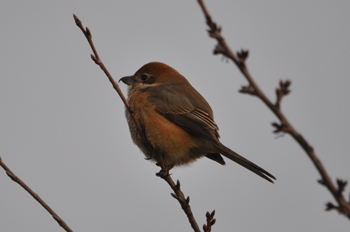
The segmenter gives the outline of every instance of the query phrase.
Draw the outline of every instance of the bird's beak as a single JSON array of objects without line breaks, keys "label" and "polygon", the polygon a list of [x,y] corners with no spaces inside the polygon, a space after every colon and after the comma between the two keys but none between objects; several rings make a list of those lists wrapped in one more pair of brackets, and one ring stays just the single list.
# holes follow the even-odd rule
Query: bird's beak
[{"label": "bird's beak", "polygon": [[127,76],[122,78],[117,82],[120,82],[121,81],[127,85],[130,85],[136,82],[136,81],[134,77],[135,76]]}]

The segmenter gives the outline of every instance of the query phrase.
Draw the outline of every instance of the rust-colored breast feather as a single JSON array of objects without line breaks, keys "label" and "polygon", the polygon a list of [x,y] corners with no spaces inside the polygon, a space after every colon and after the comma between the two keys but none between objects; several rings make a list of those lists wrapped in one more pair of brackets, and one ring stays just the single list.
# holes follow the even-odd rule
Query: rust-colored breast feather
[{"label": "rust-colored breast feather", "polygon": [[[137,91],[129,97],[129,103],[135,113],[135,117],[140,123],[147,139],[147,141],[153,149],[152,154],[156,156],[161,157],[166,164],[170,165],[172,164],[181,165],[189,163],[205,154],[197,153],[192,152],[196,149],[196,145],[197,139],[183,128],[168,119],[157,110],[158,107],[150,100],[150,94],[146,91]],[[139,136],[135,125],[132,121],[128,112],[126,112],[129,121],[131,122],[130,129],[133,141],[140,147],[143,152],[147,155],[147,150],[144,144],[145,141],[141,141],[141,136]]]}]

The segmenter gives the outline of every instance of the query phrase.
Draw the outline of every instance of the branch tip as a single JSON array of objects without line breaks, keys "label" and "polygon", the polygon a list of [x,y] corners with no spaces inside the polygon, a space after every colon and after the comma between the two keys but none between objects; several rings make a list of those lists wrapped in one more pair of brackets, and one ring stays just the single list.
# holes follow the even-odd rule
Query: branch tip
[{"label": "branch tip", "polygon": [[325,186],[326,185],[324,180],[321,179],[320,178],[317,182],[322,185]]},{"label": "branch tip", "polygon": [[252,85],[247,85],[249,86],[242,86],[240,90],[238,91],[241,93],[249,94],[255,96],[257,96],[257,92],[256,91]]},{"label": "branch tip", "polygon": [[208,219],[211,215],[209,211],[206,212],[206,216]]},{"label": "branch tip", "polygon": [[77,26],[80,27],[82,24],[79,18],[74,14],[73,13],[73,17]]},{"label": "branch tip", "polygon": [[288,127],[283,123],[280,124],[275,122],[271,124],[274,128],[275,126],[275,131],[274,129],[273,133],[278,133],[282,132],[287,133],[288,131]]},{"label": "branch tip", "polygon": [[279,85],[280,86],[276,88],[276,100],[275,107],[279,109],[280,107],[280,103],[283,97],[289,94],[292,91],[289,88],[290,84],[291,86],[291,81],[289,80],[285,80],[287,81],[280,80]]},{"label": "branch tip", "polygon": [[337,179],[337,184],[338,188],[337,193],[339,195],[341,195],[345,189],[346,185],[347,185],[347,181],[344,181],[340,179]]},{"label": "branch tip", "polygon": [[248,58],[249,52],[250,51],[241,49],[241,51],[236,52],[237,54],[237,56],[241,62],[246,62],[244,61]]},{"label": "branch tip", "polygon": [[214,49],[213,52],[214,55],[221,54],[225,55],[225,49],[221,44],[217,44]]},{"label": "branch tip", "polygon": [[98,60],[95,55],[91,54],[91,58],[97,65],[99,63]]},{"label": "branch tip", "polygon": [[216,223],[216,219],[214,218],[215,212],[215,210],[213,210],[211,214],[208,210],[206,213],[206,218],[207,223],[203,225],[203,228],[205,232],[209,232],[211,231],[211,227]]},{"label": "branch tip", "polygon": [[213,210],[210,216],[213,218],[215,215],[215,210]]},{"label": "branch tip", "polygon": [[324,210],[328,211],[333,210],[334,209],[335,210],[339,210],[337,208],[339,207],[337,207],[330,202],[329,201],[326,205],[326,209]]},{"label": "branch tip", "polygon": [[179,200],[179,198],[176,194],[172,193],[171,192],[171,196],[178,200]]},{"label": "branch tip", "polygon": [[208,231],[207,228],[206,224],[204,224],[203,227],[204,232],[207,232]]},{"label": "branch tip", "polygon": [[180,188],[181,184],[180,186],[180,182],[181,181],[177,180],[176,186],[179,190]]},{"label": "branch tip", "polygon": [[91,39],[92,36],[90,31],[88,27],[85,28],[85,33],[89,40],[90,39]]}]

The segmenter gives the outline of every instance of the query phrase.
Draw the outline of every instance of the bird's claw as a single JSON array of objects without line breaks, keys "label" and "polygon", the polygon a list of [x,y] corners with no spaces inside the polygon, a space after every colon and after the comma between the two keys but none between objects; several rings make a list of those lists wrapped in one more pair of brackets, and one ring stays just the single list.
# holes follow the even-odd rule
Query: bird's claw
[{"label": "bird's claw", "polygon": [[172,174],[169,174],[169,171],[175,166],[173,165],[164,165],[164,168],[160,163],[156,163],[157,166],[161,166],[162,169],[157,173],[156,172],[156,176],[162,177],[163,178],[167,176],[169,176]]},{"label": "bird's claw", "polygon": [[160,170],[157,174],[156,172],[156,176],[164,178],[164,177],[169,176],[170,176],[169,171],[163,170],[164,169]]}]

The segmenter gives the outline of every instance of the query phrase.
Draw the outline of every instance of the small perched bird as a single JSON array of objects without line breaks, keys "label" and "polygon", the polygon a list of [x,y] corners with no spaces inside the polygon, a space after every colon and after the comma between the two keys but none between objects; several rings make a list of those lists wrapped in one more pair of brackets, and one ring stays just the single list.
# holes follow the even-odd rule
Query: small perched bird
[{"label": "small perched bird", "polygon": [[[225,162],[220,154],[248,169],[263,178],[273,183],[271,179],[277,179],[267,171],[236,153],[222,144],[219,139],[218,127],[213,119],[213,112],[210,106],[200,93],[195,90],[185,77],[171,67],[163,63],[157,62],[151,62],[141,67],[134,75],[121,78],[120,80],[128,86],[128,102],[133,113],[133,118],[126,108],[126,116],[133,141],[140,149],[145,154],[147,158],[157,162],[161,162],[170,167],[188,164],[199,158],[204,156],[225,166]],[[140,128],[135,124],[136,120]]]}]

